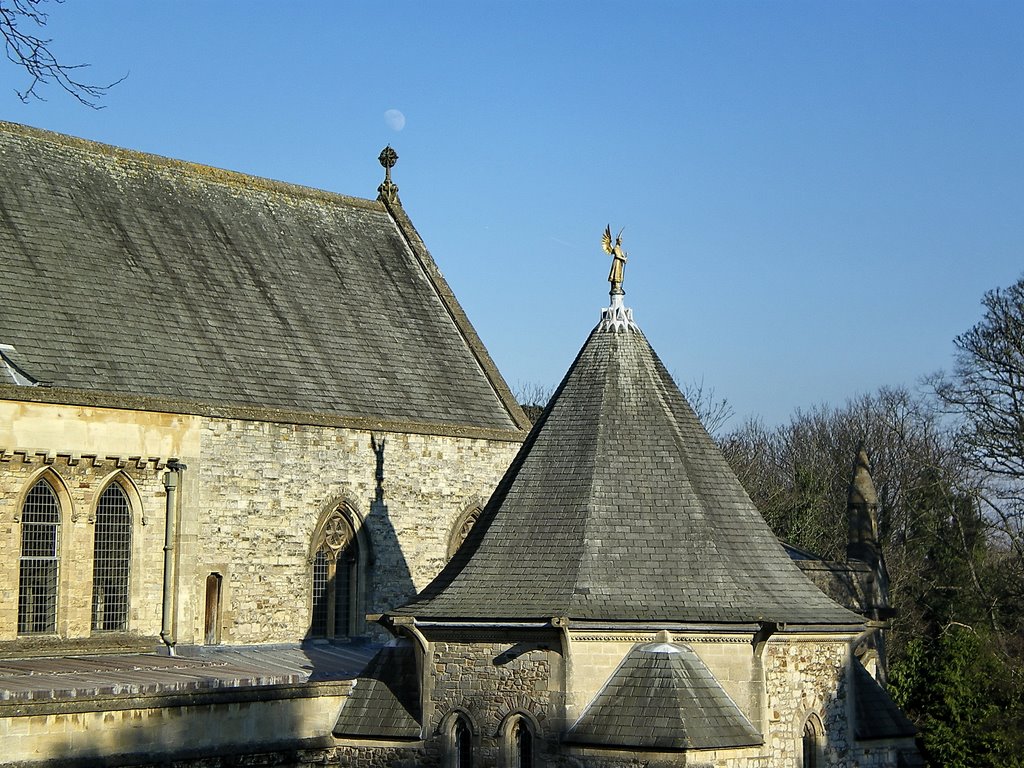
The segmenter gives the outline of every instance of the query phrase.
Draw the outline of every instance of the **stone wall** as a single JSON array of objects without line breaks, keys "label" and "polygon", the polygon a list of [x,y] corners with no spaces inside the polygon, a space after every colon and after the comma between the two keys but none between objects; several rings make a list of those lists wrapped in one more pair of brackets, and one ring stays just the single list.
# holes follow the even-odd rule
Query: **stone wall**
[{"label": "stone wall", "polygon": [[[851,635],[776,635],[764,645],[762,660],[765,684],[761,687],[751,636],[674,634],[673,641],[691,646],[747,718],[765,735],[764,748],[693,751],[678,756],[576,747],[568,748],[560,764],[574,766],[620,767],[658,765],[719,766],[723,768],[789,768],[801,764],[803,725],[809,715],[816,714],[824,724],[823,765],[838,767],[857,765],[872,767],[895,765],[892,749],[879,748],[866,755],[852,744],[847,701]],[[567,699],[572,703],[567,719],[570,723],[577,718],[602,687],[635,642],[652,642],[655,633],[613,634],[573,634],[570,676],[574,689]]]},{"label": "stone wall", "polygon": [[424,715],[427,733],[443,751],[453,717],[461,712],[472,724],[475,751],[480,765],[499,765],[505,737],[503,726],[507,726],[512,716],[524,716],[530,721],[536,741],[539,764],[544,765],[549,756],[548,747],[556,745],[563,723],[561,716],[563,675],[558,633],[554,632],[507,631],[472,636],[432,638],[431,646],[430,670],[432,680]]},{"label": "stone wall", "polygon": [[[127,490],[132,508],[133,536],[129,633],[156,639],[161,627],[166,461],[175,457],[188,467],[180,475],[180,503],[175,546],[176,636],[179,644],[204,642],[207,577],[214,572],[221,577],[220,641],[237,644],[293,642],[306,636],[310,623],[313,532],[323,517],[344,502],[365,545],[364,591],[356,613],[381,613],[411,597],[442,569],[453,529],[467,508],[484,503],[519,447],[518,436],[510,432],[506,439],[394,432],[373,433],[359,429],[36,403],[0,402],[0,642],[16,639],[21,533],[19,515],[25,493],[43,473],[52,479],[62,507],[58,626],[53,641],[90,637],[93,513],[99,493],[116,477]],[[374,625],[362,624],[363,631],[376,632]]]},{"label": "stone wall", "polygon": [[0,703],[0,741],[3,745],[3,765],[137,765],[149,762],[166,765],[172,757],[176,765],[200,765],[216,755],[231,755],[231,765],[302,764],[296,753],[303,745],[320,747],[306,755],[311,764],[328,756],[334,740],[329,733],[351,686],[350,682],[278,686],[263,690],[224,690],[202,694],[158,694],[146,696],[106,696],[91,700],[71,700],[33,705]]},{"label": "stone wall", "polygon": [[848,698],[850,688],[848,666],[851,661],[850,643],[853,638],[805,637],[775,637],[767,643],[764,653],[764,664],[767,694],[765,743],[773,761],[772,766],[801,765],[803,724],[811,714],[817,715],[824,727],[823,757],[827,766],[849,766],[852,747]]},{"label": "stone wall", "polygon": [[[83,638],[91,636],[91,615],[96,504],[101,493],[113,482],[119,483],[132,504],[131,529],[132,569],[129,580],[129,608],[126,634],[156,638],[160,628],[165,496],[160,461],[125,455],[40,454],[7,451],[0,454],[0,642],[17,639],[21,542],[21,513],[24,496],[40,480],[45,478],[56,493],[60,507],[57,625],[56,635],[62,638]],[[108,643],[121,644],[111,633],[100,633]]]},{"label": "stone wall", "polygon": [[[190,595],[201,596],[207,573],[218,572],[224,577],[224,643],[287,642],[303,637],[309,626],[313,534],[319,521],[342,502],[353,514],[353,527],[362,528],[369,549],[364,612],[377,615],[404,602],[425,586],[443,568],[453,527],[468,506],[485,502],[517,450],[516,442],[415,434],[369,432],[330,427],[208,419],[203,426],[201,463],[188,473],[183,514],[191,522],[183,534],[196,549],[182,556],[196,564],[191,583],[183,587]],[[190,637],[201,638],[203,607],[198,604],[189,613],[195,618]]]}]

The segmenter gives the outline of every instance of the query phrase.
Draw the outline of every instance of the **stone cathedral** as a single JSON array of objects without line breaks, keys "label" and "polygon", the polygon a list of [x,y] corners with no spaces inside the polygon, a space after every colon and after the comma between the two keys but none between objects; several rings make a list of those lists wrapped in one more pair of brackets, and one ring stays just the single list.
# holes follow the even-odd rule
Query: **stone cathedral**
[{"label": "stone cathedral", "polygon": [[[917,765],[913,728],[881,687],[884,570],[863,537],[846,580],[872,599],[839,604],[813,584],[814,557],[780,546],[662,365],[624,303],[622,240],[604,237],[612,262],[610,301],[552,399],[532,429],[402,207],[391,173],[398,156],[389,146],[379,156],[386,173],[375,200],[355,198],[144,154],[0,122],[0,744],[0,763],[13,765],[338,766],[719,766],[731,768]],[[869,479],[860,474],[858,520],[869,520]]]}]

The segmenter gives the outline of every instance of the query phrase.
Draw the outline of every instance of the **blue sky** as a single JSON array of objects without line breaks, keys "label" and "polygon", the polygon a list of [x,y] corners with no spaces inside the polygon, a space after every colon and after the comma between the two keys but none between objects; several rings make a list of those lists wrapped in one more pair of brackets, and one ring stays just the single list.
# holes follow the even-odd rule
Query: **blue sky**
[{"label": "blue sky", "polygon": [[[20,103],[12,91],[27,84],[20,69],[0,66],[0,118],[105,142],[363,197],[374,197],[382,172],[375,156],[389,142],[401,155],[394,174],[404,205],[509,383],[553,385],[561,378],[607,300],[607,259],[599,245],[605,224],[625,228],[627,303],[668,368],[684,381],[701,380],[735,406],[734,427],[748,415],[782,423],[796,408],[835,402],[886,384],[913,385],[925,374],[950,365],[953,337],[979,320],[982,292],[1020,278],[1024,264],[1024,2],[396,2],[129,2],[69,0],[52,8],[47,35],[64,61],[93,63],[84,76],[100,83],[129,76],[108,94],[101,111],[88,110],[51,87],[44,102]],[[404,114],[404,128],[386,119],[388,109]]]}]

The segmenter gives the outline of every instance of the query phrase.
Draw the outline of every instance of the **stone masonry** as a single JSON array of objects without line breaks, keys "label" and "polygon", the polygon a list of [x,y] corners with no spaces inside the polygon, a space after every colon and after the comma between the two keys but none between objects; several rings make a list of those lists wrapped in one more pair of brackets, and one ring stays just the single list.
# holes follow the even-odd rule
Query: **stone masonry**
[{"label": "stone masonry", "polygon": [[[92,517],[98,496],[112,480],[122,483],[132,507],[132,550],[129,627],[122,643],[133,637],[155,640],[161,628],[164,529],[166,498],[163,481],[170,458],[183,463],[176,543],[176,640],[185,644],[204,642],[205,580],[211,572],[222,576],[221,643],[232,644],[296,642],[309,630],[313,535],[320,519],[344,502],[367,548],[362,604],[365,613],[380,613],[408,599],[442,568],[453,531],[466,510],[483,503],[519,446],[514,439],[394,432],[253,420],[214,418],[44,404],[0,402],[0,596],[0,642],[16,640],[20,543],[19,513],[24,496],[40,476],[50,478],[62,508],[57,636],[36,637],[30,642],[42,646],[69,642],[118,644],[118,637],[91,638]],[[364,632],[378,632],[373,624],[363,622]]]}]

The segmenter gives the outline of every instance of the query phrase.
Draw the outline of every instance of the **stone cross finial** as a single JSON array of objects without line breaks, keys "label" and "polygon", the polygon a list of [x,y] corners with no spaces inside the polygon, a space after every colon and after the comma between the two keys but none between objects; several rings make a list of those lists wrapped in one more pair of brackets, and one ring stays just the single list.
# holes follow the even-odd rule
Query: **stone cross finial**
[{"label": "stone cross finial", "polygon": [[378,199],[382,201],[392,202],[396,202],[398,198],[398,186],[392,182],[391,175],[391,170],[397,162],[398,158],[397,152],[388,144],[381,152],[378,158],[380,163],[385,169],[385,179],[378,188]]}]

